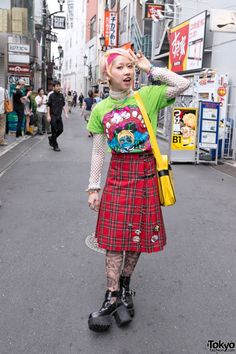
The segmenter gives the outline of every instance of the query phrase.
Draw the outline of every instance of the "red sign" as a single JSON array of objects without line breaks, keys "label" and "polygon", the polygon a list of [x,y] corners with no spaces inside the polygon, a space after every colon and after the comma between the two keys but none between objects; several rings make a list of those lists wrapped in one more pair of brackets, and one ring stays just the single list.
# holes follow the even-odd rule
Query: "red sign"
[{"label": "red sign", "polygon": [[12,73],[16,74],[20,74],[20,75],[24,74],[28,74],[30,73],[30,69],[29,65],[25,64],[21,64],[17,65],[8,65],[8,71],[11,75]]},{"label": "red sign", "polygon": [[105,46],[115,47],[117,46],[118,32],[118,16],[117,12],[113,11],[106,10],[105,12],[104,19],[104,30],[105,42]]},{"label": "red sign", "polygon": [[204,42],[205,31],[206,15],[206,11],[205,11],[178,25],[175,27],[170,29],[169,36],[170,47],[169,64],[169,69],[175,72],[191,71],[201,69],[203,64]]},{"label": "red sign", "polygon": [[175,72],[180,72],[186,70],[187,55],[188,41],[189,28],[189,24],[185,22],[182,26],[180,26],[174,31],[170,33],[170,38],[169,36],[170,44],[170,50],[169,61],[170,65],[169,69]]},{"label": "red sign", "polygon": [[146,3],[145,4],[145,18],[152,19],[152,16],[154,16],[158,18],[159,17],[158,12],[163,10],[163,5],[154,4]]}]

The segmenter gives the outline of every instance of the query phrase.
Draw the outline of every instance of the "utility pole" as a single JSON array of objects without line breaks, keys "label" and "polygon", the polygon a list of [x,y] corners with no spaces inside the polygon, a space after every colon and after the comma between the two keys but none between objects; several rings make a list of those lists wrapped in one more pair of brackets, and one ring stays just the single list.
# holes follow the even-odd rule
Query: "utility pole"
[{"label": "utility pole", "polygon": [[43,18],[42,25],[43,25],[42,32],[42,64],[41,81],[41,85],[45,92],[46,88],[46,25],[47,21],[46,6],[46,0],[43,0],[43,13],[42,20]]},{"label": "utility pole", "polygon": [[[52,12],[54,13],[47,14],[47,0],[43,0],[42,25],[42,64],[41,81],[41,85],[45,92],[47,89],[47,84],[46,80],[47,76],[47,67],[46,62],[47,58],[46,51],[46,45],[47,27],[48,23],[47,19],[49,18],[51,21],[51,17],[56,14],[64,12],[63,9],[63,5],[65,1],[66,0],[57,0],[60,6],[60,11]],[[50,32],[51,30],[51,23],[50,25]]]}]

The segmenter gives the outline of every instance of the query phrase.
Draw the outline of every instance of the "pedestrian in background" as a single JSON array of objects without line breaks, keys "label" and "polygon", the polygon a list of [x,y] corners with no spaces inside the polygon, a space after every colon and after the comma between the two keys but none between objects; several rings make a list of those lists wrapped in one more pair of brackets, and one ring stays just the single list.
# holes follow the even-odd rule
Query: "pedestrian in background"
[{"label": "pedestrian in background", "polygon": [[[150,143],[149,135],[132,89],[134,77],[134,66],[145,72],[152,81],[160,81],[162,85],[157,85],[142,87],[139,92],[145,106],[155,133],[157,128],[157,117],[159,110],[174,102],[174,98],[188,88],[189,84],[188,80],[166,69],[153,67],[145,56],[140,52],[136,55],[130,50],[116,48],[105,53],[101,62],[101,75],[109,81],[110,90],[109,97],[98,103],[93,110],[88,123],[87,129],[94,134],[90,175],[88,190],[88,203],[91,210],[99,211],[95,236],[100,247],[106,250],[106,265],[107,287],[104,302],[99,310],[90,314],[88,323],[91,330],[98,331],[107,330],[111,325],[111,318],[113,314],[119,326],[129,323],[134,315],[134,306],[130,289],[130,279],[142,252],[152,253],[162,251],[166,243],[166,237],[158,191],[156,166]],[[101,200],[99,196],[101,175],[106,146],[106,139],[112,152],[111,162]]]},{"label": "pedestrian in background", "polygon": [[38,94],[35,98],[35,99],[37,106],[36,111],[37,119],[38,133],[39,135],[43,135],[43,122],[47,133],[47,134],[51,134],[51,130],[49,122],[47,120],[47,97],[44,93],[43,87],[38,89]]},{"label": "pedestrian in background", "polygon": [[0,86],[0,146],[4,146],[8,145],[7,141],[5,140],[6,124],[6,117],[4,103],[6,97],[7,99],[8,95],[6,91],[3,87]]},{"label": "pedestrian in background", "polygon": [[[86,122],[88,122],[92,111],[93,105],[96,104],[96,99],[95,101],[94,95],[92,90],[89,90],[88,93],[88,97],[84,99],[83,105],[82,108],[82,113]],[[88,137],[92,137],[94,135],[90,131]]]},{"label": "pedestrian in background", "polygon": [[61,91],[61,85],[59,81],[54,81],[53,84],[53,92],[49,94],[47,105],[48,106],[47,111],[47,119],[49,123],[50,121],[51,127],[51,131],[52,135],[48,137],[49,143],[50,146],[53,147],[53,150],[59,152],[60,150],[59,146],[58,145],[57,138],[62,134],[63,130],[62,111],[64,110],[65,117],[68,118],[67,112],[65,108],[65,99],[63,95],[60,91]]},{"label": "pedestrian in background", "polygon": [[68,110],[70,114],[72,109],[73,99],[72,92],[70,91],[69,90],[66,98],[66,99],[68,107]]},{"label": "pedestrian in background", "polygon": [[26,131],[26,135],[32,135],[32,133],[30,131],[30,119],[32,114],[32,105],[30,96],[32,92],[32,88],[30,87],[29,86],[26,90],[26,96],[27,96],[24,101],[24,112],[26,120],[26,125],[25,129]]},{"label": "pedestrian in background", "polygon": [[24,94],[22,92],[25,86],[25,81],[21,79],[17,83],[15,91],[13,93],[13,108],[16,113],[18,118],[16,130],[16,138],[22,136],[22,125],[24,117],[24,111],[25,107],[24,104],[28,97],[31,93],[31,91],[28,91],[27,95],[25,97]]},{"label": "pedestrian in background", "polygon": [[79,99],[79,104],[80,108],[82,108],[84,97],[82,93],[81,93],[78,99]]},{"label": "pedestrian in background", "polygon": [[78,96],[76,91],[74,91],[73,96],[73,106],[76,107],[77,105],[77,98]]}]

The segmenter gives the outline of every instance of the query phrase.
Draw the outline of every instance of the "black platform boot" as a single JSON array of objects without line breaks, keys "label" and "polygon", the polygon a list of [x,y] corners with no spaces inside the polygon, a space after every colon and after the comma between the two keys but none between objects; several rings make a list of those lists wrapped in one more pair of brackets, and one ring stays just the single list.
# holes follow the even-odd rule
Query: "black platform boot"
[{"label": "black platform boot", "polygon": [[[130,315],[126,308],[120,299],[120,295],[118,291],[112,291],[107,290],[105,295],[105,299],[100,310],[96,312],[90,313],[88,323],[89,329],[94,331],[99,332],[105,331],[109,329],[112,323],[112,317],[113,315],[118,326],[119,327],[123,326],[129,323],[131,319]],[[116,297],[116,301],[111,304],[111,299]]]},{"label": "black platform boot", "polygon": [[123,303],[129,312],[130,316],[133,317],[134,317],[135,312],[134,307],[132,296],[135,296],[135,292],[134,290],[130,290],[129,286],[130,284],[130,277],[122,276],[120,276],[120,295],[122,303]]}]

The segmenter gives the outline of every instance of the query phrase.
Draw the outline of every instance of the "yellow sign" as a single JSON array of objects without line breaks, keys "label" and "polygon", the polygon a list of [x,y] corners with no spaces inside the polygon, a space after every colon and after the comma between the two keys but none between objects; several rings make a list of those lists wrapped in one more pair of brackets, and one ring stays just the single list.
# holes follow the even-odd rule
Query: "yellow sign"
[{"label": "yellow sign", "polygon": [[197,124],[198,108],[193,108],[178,107],[173,109],[172,133],[171,150],[195,150],[196,148]]}]

